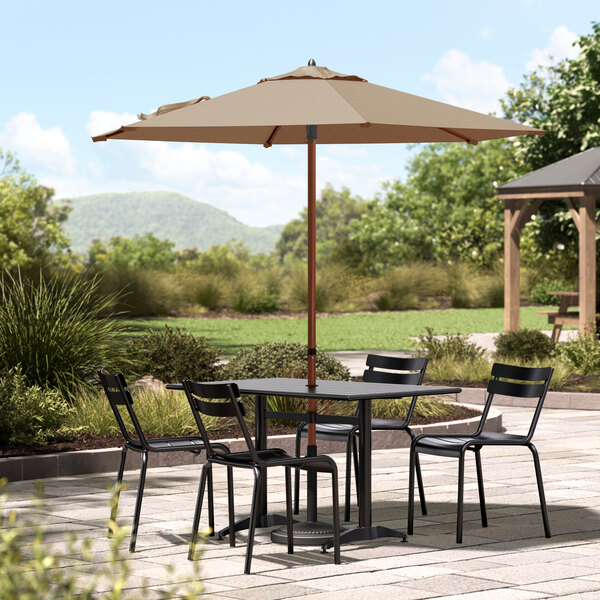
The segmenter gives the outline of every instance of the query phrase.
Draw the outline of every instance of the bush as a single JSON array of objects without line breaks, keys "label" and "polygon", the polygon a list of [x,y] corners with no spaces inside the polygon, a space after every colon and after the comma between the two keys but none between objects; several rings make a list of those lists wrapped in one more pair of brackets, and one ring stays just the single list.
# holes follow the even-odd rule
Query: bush
[{"label": "bush", "polygon": [[47,280],[42,277],[36,283],[18,276],[14,278],[6,274],[0,281],[0,373],[5,373],[19,364],[28,385],[38,385],[45,388],[57,388],[65,394],[71,394],[79,385],[97,384],[96,370],[102,365],[108,368],[121,368],[125,360],[120,350],[121,345],[118,338],[125,327],[109,314],[115,297],[99,294],[98,280],[56,275]]},{"label": "bush", "polygon": [[449,267],[448,274],[450,285],[450,291],[453,307],[458,308],[493,307],[502,307],[504,303],[504,281],[503,274],[499,272],[483,273],[478,273],[468,266],[463,264],[457,264]]},{"label": "bush", "polygon": [[113,307],[116,312],[138,316],[166,315],[179,309],[183,302],[183,290],[176,274],[152,270],[134,269],[127,266],[121,266],[109,265],[97,271],[101,284],[100,291],[104,294],[114,296],[118,294],[118,300]]},{"label": "bush", "polygon": [[568,361],[577,374],[592,374],[596,375],[600,374],[600,340],[596,335],[588,334],[564,343],[556,344],[556,353],[558,357]]},{"label": "bush", "polygon": [[278,310],[278,299],[268,289],[262,288],[258,288],[253,290],[241,290],[234,294],[232,301],[232,308],[238,312],[256,314],[268,312],[272,312]]},{"label": "bush", "polygon": [[[347,300],[349,295],[348,285],[349,277],[347,270],[341,266],[333,264],[317,268],[316,305],[317,312],[332,311],[336,305]],[[292,302],[299,308],[305,310],[307,309],[308,290],[307,275],[307,268],[303,267],[295,270],[291,275],[288,284],[288,294]]]},{"label": "bush", "polygon": [[[308,369],[307,362],[307,346],[299,343],[275,342],[268,342],[264,344],[241,350],[225,367],[222,374],[224,379],[246,379],[284,377],[293,378],[306,378]],[[333,380],[350,380],[349,370],[339,361],[326,353],[317,351],[316,360],[316,373],[318,379]],[[280,411],[305,412],[307,403],[305,399],[281,397],[268,397],[267,402],[269,410]],[[245,402],[248,414],[252,419],[253,411],[253,405],[249,402]],[[352,414],[355,407],[354,403],[347,402],[348,414]],[[320,403],[319,412],[327,412],[327,405]]]},{"label": "bush", "polygon": [[536,330],[522,329],[518,331],[511,331],[500,333],[495,339],[496,351],[494,356],[498,359],[517,359],[523,361],[540,360],[549,359],[554,352],[555,344],[550,338],[540,331]]},{"label": "bush", "polygon": [[69,431],[64,426],[71,410],[68,404],[57,390],[44,389],[36,385],[28,386],[26,380],[19,367],[15,367],[0,378],[0,444],[43,444],[49,441],[68,437],[73,430]]},{"label": "bush", "polygon": [[210,310],[216,310],[222,302],[224,294],[220,286],[219,278],[213,275],[206,275],[204,276],[199,276],[197,280],[194,283],[194,290],[193,299],[199,304]]},{"label": "bush", "polygon": [[196,338],[192,334],[188,334],[179,328],[171,328],[167,326],[162,331],[149,331],[147,335],[131,339],[126,343],[126,350],[132,362],[133,373],[137,376],[150,375],[166,383],[175,383],[187,378],[196,381],[208,381],[216,379],[219,370],[216,364],[220,354],[219,350],[207,344],[205,338]]},{"label": "bush", "polygon": [[447,358],[459,362],[465,362],[478,359],[484,357],[485,351],[475,344],[468,341],[468,336],[459,334],[452,335],[447,333],[442,336],[436,336],[431,328],[426,328],[426,335],[419,337],[419,346],[423,354],[433,361],[439,360],[443,358]]},{"label": "bush", "polygon": [[559,305],[561,300],[560,296],[553,295],[549,295],[548,292],[555,291],[563,291],[572,289],[571,285],[559,280],[554,280],[544,279],[532,287],[529,293],[530,300],[537,303],[547,305]]}]

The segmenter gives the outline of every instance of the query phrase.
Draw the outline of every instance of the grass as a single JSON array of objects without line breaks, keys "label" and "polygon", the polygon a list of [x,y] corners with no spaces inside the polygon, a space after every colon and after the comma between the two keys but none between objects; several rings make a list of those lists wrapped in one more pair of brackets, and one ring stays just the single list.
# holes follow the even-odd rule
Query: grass
[{"label": "grass", "polygon": [[[326,351],[361,350],[399,350],[416,349],[417,343],[413,338],[425,334],[428,326],[436,333],[451,333],[500,332],[504,330],[504,308],[499,308],[429,310],[324,316],[317,319],[317,338],[320,349]],[[209,343],[221,349],[225,357],[230,357],[243,348],[268,341],[281,341],[306,343],[307,329],[307,318],[237,319],[208,319],[158,318],[128,320],[129,335],[140,335],[146,330],[162,329],[165,325],[180,327],[197,336],[206,337]],[[521,327],[532,329],[549,329],[546,317],[535,313],[546,307],[521,307]]]}]

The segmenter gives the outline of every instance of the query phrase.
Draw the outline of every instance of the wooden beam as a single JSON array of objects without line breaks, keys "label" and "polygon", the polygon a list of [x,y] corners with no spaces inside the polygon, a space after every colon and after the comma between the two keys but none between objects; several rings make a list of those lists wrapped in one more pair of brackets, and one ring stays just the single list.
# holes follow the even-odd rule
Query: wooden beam
[{"label": "wooden beam", "polygon": [[517,331],[520,327],[520,232],[517,224],[524,202],[516,199],[506,199],[505,203],[504,216],[505,216],[504,239],[505,282],[504,299],[505,331]]},{"label": "wooden beam", "polygon": [[579,233],[579,304],[580,310],[579,331],[581,336],[586,332],[592,333],[595,331],[596,305],[596,224],[595,217],[596,201],[595,197],[585,197],[580,200],[579,215],[580,222]]},{"label": "wooden beam", "polygon": [[580,228],[580,217],[576,207],[575,206],[572,198],[566,198],[566,202],[567,206],[568,207],[574,222],[579,232]]},{"label": "wooden beam", "polygon": [[499,191],[498,194],[499,198],[505,200],[509,199],[522,200],[531,200],[540,198],[543,199],[563,199],[568,197],[577,198],[585,196],[585,191],[567,190],[564,191],[538,192],[533,191],[525,193],[508,193]]},{"label": "wooden beam", "polygon": [[520,231],[524,225],[528,222],[533,214],[538,210],[542,203],[544,199],[537,199],[532,201],[526,209],[521,211],[521,213],[516,224]]}]

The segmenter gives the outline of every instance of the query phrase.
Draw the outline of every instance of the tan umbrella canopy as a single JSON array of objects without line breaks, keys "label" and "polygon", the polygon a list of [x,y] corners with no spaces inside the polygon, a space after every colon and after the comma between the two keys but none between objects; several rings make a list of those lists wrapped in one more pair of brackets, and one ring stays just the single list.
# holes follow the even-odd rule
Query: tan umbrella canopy
[{"label": "tan umbrella canopy", "polygon": [[[94,137],[92,141],[105,141],[110,139],[259,144],[269,147],[276,144],[308,144],[308,386],[316,386],[316,266],[316,235],[315,144],[351,144],[413,142],[467,142],[476,145],[479,141],[527,134],[543,134],[543,131],[504,120],[369,83],[358,76],[336,73],[311,61],[309,65],[283,75],[263,79],[255,85],[211,99],[207,96],[186,102],[162,106],[154,113],[148,115],[140,114],[140,121]],[[315,425],[310,423],[308,444],[315,445]],[[316,401],[310,401],[308,411],[316,411]]]}]

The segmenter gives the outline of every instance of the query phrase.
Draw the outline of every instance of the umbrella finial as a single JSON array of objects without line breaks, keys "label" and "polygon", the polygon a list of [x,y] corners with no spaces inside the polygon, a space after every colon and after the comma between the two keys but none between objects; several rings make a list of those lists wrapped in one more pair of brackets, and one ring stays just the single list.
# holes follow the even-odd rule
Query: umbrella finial
[{"label": "umbrella finial", "polygon": [[312,57],[308,62],[308,66],[316,66],[316,62]]}]

